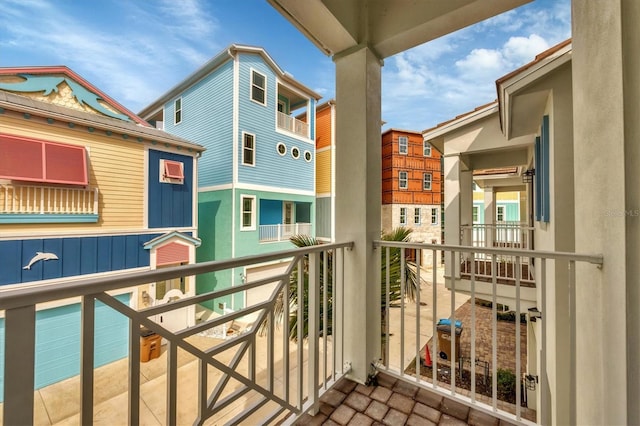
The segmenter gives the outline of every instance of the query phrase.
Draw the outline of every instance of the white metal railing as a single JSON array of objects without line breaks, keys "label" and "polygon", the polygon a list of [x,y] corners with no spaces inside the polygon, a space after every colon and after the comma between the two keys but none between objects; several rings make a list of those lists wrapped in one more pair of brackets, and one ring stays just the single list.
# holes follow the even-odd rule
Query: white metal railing
[{"label": "white metal railing", "polygon": [[259,225],[259,242],[277,242],[289,240],[291,236],[300,234],[307,235],[311,234],[311,223],[296,223],[292,224],[285,224],[263,225]]},{"label": "white metal railing", "polygon": [[303,137],[308,138],[309,136],[308,127],[308,123],[304,122],[284,113],[277,111],[277,124],[279,128],[289,131]]},{"label": "white metal railing", "polygon": [[[374,245],[382,250],[383,319],[382,358],[376,368],[402,380],[410,382],[445,396],[452,397],[492,416],[512,422],[550,424],[550,412],[547,375],[547,358],[546,354],[548,329],[560,325],[544,321],[546,310],[556,308],[546,306],[547,285],[567,289],[569,300],[575,300],[575,268],[578,261],[602,266],[602,256],[525,250],[375,241]],[[498,370],[505,357],[498,358],[498,349],[504,350],[505,334],[497,332],[498,279],[496,264],[499,257],[511,257],[518,267],[525,259],[534,258],[540,273],[537,282],[541,295],[534,310],[522,309],[520,294],[523,278],[515,272],[515,307],[513,314],[516,319],[511,336],[515,343],[511,358],[515,380],[515,401],[522,401],[524,383],[534,378],[540,382],[535,383],[541,405],[534,412],[517,404],[510,405],[498,400]],[[438,272],[437,251],[442,251],[452,264],[458,264],[460,258],[483,254],[493,265],[491,279],[492,284],[490,325],[488,330],[479,325],[476,292],[477,275],[472,262],[470,272],[471,292],[457,293],[455,280],[445,286],[442,270]],[[441,345],[440,333],[436,319],[445,318],[456,325],[459,308],[468,299],[470,314],[462,325],[463,334],[443,333],[445,349]],[[539,321],[540,329],[535,350],[530,352],[521,343],[527,327],[515,326],[523,313],[528,313],[527,321]],[[546,280],[548,268],[568,270],[566,287]],[[568,306],[570,348],[575,349],[575,305]],[[420,265],[423,250],[433,251],[431,271]],[[480,395],[477,374],[483,375],[490,388],[490,396]],[[540,359],[522,363],[527,353],[539,352]],[[485,360],[480,354],[479,346],[489,344],[490,354]],[[575,396],[575,369],[571,369],[570,388]],[[407,262],[408,250],[416,250],[415,263]],[[432,364],[430,368],[424,367],[427,362],[427,346]],[[448,351],[447,362],[439,356],[443,349]],[[571,365],[575,365],[575,350],[570,350]],[[419,286],[410,285],[412,275]],[[401,303],[393,304],[394,294]]]},{"label": "white metal railing", "polygon": [[79,188],[52,186],[9,184],[0,184],[0,214],[94,214],[98,215],[98,188]]},{"label": "white metal railing", "polygon": [[[530,249],[533,238],[534,227],[529,226],[520,222],[500,222],[496,224],[477,224],[461,226],[461,239],[464,244],[469,244],[474,247],[491,248],[499,248]],[[473,257],[466,255],[461,258],[460,273],[466,276],[470,275],[471,263],[474,263],[476,277],[480,279],[490,279],[492,275],[492,268],[491,257],[477,251]],[[515,280],[515,257],[503,254],[497,257],[497,262],[495,267],[499,282],[512,284]],[[529,258],[522,258],[519,268],[522,279],[528,283],[533,283],[534,271]]]},{"label": "white metal railing", "polygon": [[[145,272],[67,282],[53,286],[17,287],[0,291],[0,307],[5,313],[5,365],[3,418],[4,424],[34,424],[34,416],[34,367],[36,304],[76,297],[81,297],[81,307],[79,424],[91,424],[94,419],[94,329],[96,325],[95,304],[100,301],[128,318],[129,326],[128,424],[138,424],[145,396],[141,394],[140,326],[148,328],[166,340],[167,367],[166,372],[166,424],[202,423],[214,416],[222,423],[270,423],[292,413],[296,416],[318,407],[318,397],[344,375],[343,333],[344,252],[353,243],[339,243],[282,251],[277,253],[161,269]],[[229,270],[279,260],[290,261],[287,271],[272,276],[137,311],[106,292],[175,278]],[[275,285],[268,299],[172,333],[151,318],[157,315],[233,295],[243,298],[248,290]],[[212,338],[209,348],[202,349],[190,341],[191,336],[207,332],[224,324],[247,316],[255,316],[256,320],[250,330],[225,340]],[[177,410],[178,384],[187,381],[197,388],[197,398],[187,398],[193,409]],[[185,351],[197,361],[198,369],[178,369],[178,349]],[[234,403],[242,404],[244,410],[227,420],[220,413]],[[283,327],[275,327],[279,316],[288,324]],[[290,333],[307,339],[290,340]],[[294,325],[290,322],[292,318],[305,318]],[[217,384],[208,383],[211,377],[219,377]],[[272,407],[269,415],[257,410]],[[197,376],[185,379],[181,374],[193,374]],[[208,373],[212,367],[218,374],[212,376]],[[223,353],[228,361],[219,361]]]}]

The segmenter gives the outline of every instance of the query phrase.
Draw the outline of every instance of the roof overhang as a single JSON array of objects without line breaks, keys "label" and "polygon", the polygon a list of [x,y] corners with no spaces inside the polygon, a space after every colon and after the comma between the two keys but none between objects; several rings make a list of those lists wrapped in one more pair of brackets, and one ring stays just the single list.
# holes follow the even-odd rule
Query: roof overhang
[{"label": "roof overhang", "polygon": [[536,133],[540,122],[540,118],[544,112],[549,94],[549,90],[527,90],[563,65],[571,61],[572,41],[568,40],[539,55],[535,60],[497,80],[496,85],[502,130],[505,136],[510,139],[528,134]]},{"label": "roof overhang", "polygon": [[382,59],[396,54],[460,29],[527,3],[532,0],[366,0],[267,0],[270,4],[327,55],[332,56],[361,45],[367,45]]}]

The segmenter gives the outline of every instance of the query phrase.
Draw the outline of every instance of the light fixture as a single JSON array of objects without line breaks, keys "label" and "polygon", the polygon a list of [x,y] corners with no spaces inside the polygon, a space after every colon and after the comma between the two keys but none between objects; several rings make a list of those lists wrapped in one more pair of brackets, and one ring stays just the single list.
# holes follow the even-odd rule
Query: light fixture
[{"label": "light fixture", "polygon": [[535,168],[531,168],[523,172],[522,177],[523,184],[524,183],[529,183],[533,182],[533,176],[535,176]]}]

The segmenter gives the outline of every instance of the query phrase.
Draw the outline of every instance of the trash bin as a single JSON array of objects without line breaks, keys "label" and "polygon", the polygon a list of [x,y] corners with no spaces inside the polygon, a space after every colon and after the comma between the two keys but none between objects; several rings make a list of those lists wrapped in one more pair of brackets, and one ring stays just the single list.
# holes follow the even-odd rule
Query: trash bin
[{"label": "trash bin", "polygon": [[[444,360],[451,360],[451,321],[448,319],[440,319],[437,324],[438,344],[440,358]],[[462,331],[462,325],[461,321],[456,321],[455,324],[456,334],[455,345],[455,353],[458,358],[460,355],[460,338]]]},{"label": "trash bin", "polygon": [[140,362],[147,362],[152,359],[158,358],[160,356],[161,348],[161,336],[150,330],[144,327],[142,327],[140,331],[141,338],[140,339]]}]

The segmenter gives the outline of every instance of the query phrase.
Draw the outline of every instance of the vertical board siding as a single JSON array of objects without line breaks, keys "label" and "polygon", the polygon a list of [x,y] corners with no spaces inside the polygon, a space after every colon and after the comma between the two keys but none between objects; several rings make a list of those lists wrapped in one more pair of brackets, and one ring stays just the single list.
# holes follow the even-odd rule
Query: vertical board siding
[{"label": "vertical board siding", "polygon": [[198,183],[200,187],[228,184],[232,181],[232,161],[233,85],[233,61],[230,60],[214,70],[207,76],[180,94],[182,101],[182,123],[174,125],[174,108],[173,99],[165,105],[165,131],[206,147],[207,149],[199,160],[198,175]]},{"label": "vertical board siding", "polygon": [[[193,214],[193,157],[154,150],[149,150],[149,168],[148,176],[149,182],[148,205],[148,222],[150,228],[185,227],[191,227]],[[159,181],[160,171],[160,160],[170,160],[183,163],[184,183],[180,184],[163,183]]]},{"label": "vertical board siding", "polygon": [[[118,134],[107,136],[104,131],[89,132],[79,127],[73,129],[55,126],[32,120],[23,120],[4,116],[0,128],[0,132],[21,136],[86,147],[88,154],[88,168],[89,186],[99,188],[99,218],[97,224],[67,223],[56,224],[56,229],[62,230],[142,228],[144,221],[144,145],[131,138],[125,140]],[[51,224],[0,224],[0,230],[9,230],[13,232],[36,233],[51,230]]]},{"label": "vertical board siding", "polygon": [[316,233],[318,237],[331,238],[331,197],[317,197],[316,200]]},{"label": "vertical board siding", "polygon": [[[240,77],[239,90],[239,119],[238,140],[241,141],[243,131],[256,135],[255,166],[242,165],[242,143],[238,144],[238,150],[236,154],[239,166],[238,179],[240,183],[255,184],[290,189],[314,191],[315,146],[312,140],[304,141],[276,131],[276,113],[277,109],[276,96],[277,87],[275,73],[264,61],[260,55],[252,54],[239,54]],[[250,99],[250,78],[252,69],[266,75],[267,86],[266,99],[266,106],[256,103]],[[276,149],[278,143],[284,143],[287,148],[287,153],[283,156],[279,155]],[[291,155],[291,150],[295,145],[300,151],[300,157],[296,160]],[[303,155],[306,150],[312,153],[312,162],[306,162]]]},{"label": "vertical board siding", "polygon": [[[40,239],[0,241],[0,285],[12,284],[29,282],[125,269],[149,266],[150,259],[149,251],[144,249],[143,244],[160,235],[158,234],[143,234],[140,235]],[[42,260],[33,264],[30,269],[23,269],[38,252],[54,253],[59,259]]]}]

